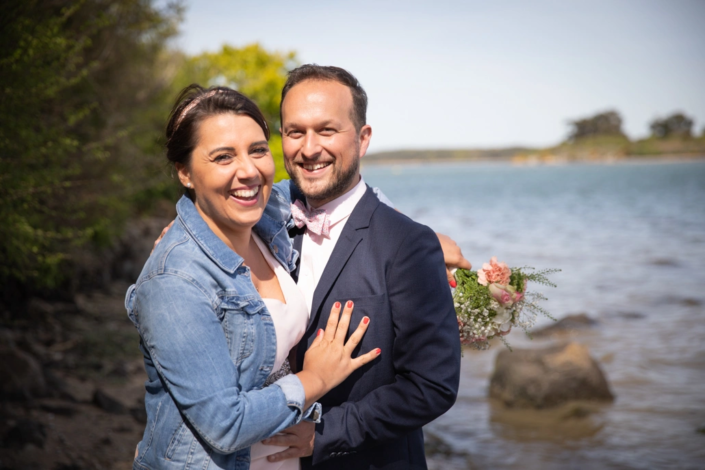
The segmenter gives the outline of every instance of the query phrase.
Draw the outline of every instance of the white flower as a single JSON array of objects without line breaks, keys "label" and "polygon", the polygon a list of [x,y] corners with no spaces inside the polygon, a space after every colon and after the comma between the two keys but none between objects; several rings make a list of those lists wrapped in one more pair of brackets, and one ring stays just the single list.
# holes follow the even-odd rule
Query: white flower
[{"label": "white flower", "polygon": [[501,325],[510,321],[512,317],[511,311],[502,307],[500,307],[495,310],[496,314],[493,319],[494,323]]}]

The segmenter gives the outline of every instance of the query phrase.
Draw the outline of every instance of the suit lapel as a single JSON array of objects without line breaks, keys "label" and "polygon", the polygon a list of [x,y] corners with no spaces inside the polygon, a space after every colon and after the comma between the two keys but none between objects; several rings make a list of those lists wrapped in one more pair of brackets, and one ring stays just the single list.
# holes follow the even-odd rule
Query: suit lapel
[{"label": "suit lapel", "polygon": [[[309,322],[309,328],[316,320],[322,303],[334,285],[346,263],[366,234],[372,215],[380,202],[370,187],[366,192],[356,206],[347,221],[322,274],[315,290],[312,302],[312,309]],[[347,299],[338,299],[342,301]]]}]

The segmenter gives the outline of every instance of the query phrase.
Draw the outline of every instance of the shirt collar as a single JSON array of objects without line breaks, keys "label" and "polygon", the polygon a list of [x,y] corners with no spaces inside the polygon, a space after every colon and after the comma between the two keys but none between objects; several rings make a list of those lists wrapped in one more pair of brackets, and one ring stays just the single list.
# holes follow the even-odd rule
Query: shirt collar
[{"label": "shirt collar", "polygon": [[331,225],[335,224],[349,216],[365,193],[367,188],[363,178],[360,175],[360,180],[351,190],[335,199],[315,209],[323,210],[328,214]]},{"label": "shirt collar", "polygon": [[184,225],[185,230],[190,234],[192,238],[200,247],[203,252],[224,271],[232,273],[241,265],[244,259],[231,249],[214,233],[203,219],[192,201],[184,194],[177,204],[177,212]]}]

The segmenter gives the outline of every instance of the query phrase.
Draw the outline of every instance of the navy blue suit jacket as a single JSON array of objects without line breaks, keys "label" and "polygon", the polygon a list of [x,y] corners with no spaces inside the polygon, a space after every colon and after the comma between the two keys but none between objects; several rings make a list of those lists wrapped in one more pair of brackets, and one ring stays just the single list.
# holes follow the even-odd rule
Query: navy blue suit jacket
[{"label": "navy blue suit jacket", "polygon": [[[449,409],[455,401],[459,385],[460,347],[457,321],[445,272],[442,252],[436,233],[381,203],[369,187],[349,217],[314,293],[309,326],[297,350],[296,364],[301,370],[304,355],[319,328],[325,328],[333,302],[355,301],[350,332],[354,330],[365,315],[371,318],[370,326],[355,354],[381,348],[381,356],[361,368],[320,400],[324,410],[321,422],[317,424],[313,456],[302,460],[302,468],[327,469],[409,469],[426,468],[422,427]],[[293,233],[295,246],[300,250],[303,230]],[[292,200],[303,198],[292,183]]]}]

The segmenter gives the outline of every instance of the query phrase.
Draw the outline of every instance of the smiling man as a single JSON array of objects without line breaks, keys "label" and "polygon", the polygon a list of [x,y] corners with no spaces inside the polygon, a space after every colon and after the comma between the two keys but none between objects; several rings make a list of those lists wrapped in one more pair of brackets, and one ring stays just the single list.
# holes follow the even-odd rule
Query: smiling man
[{"label": "smiling man", "polygon": [[426,469],[422,426],[449,410],[456,398],[459,379],[460,351],[458,328],[439,241],[432,230],[413,221],[384,204],[363,181],[358,166],[370,143],[372,129],[366,122],[367,96],[355,77],[341,68],[305,65],[292,71],[282,92],[281,117],[285,164],[293,182],[280,183],[291,197],[296,227],[290,233],[301,256],[296,276],[311,310],[309,325],[296,354],[295,366],[302,368],[304,354],[320,328],[325,328],[332,303],[350,300],[354,303],[352,324],[369,315],[372,323],[359,348],[381,348],[381,357],[362,368],[320,400],[324,411],[319,424],[304,423],[264,442],[291,448],[269,457],[270,462],[310,454],[300,462],[303,468],[342,469]]}]

